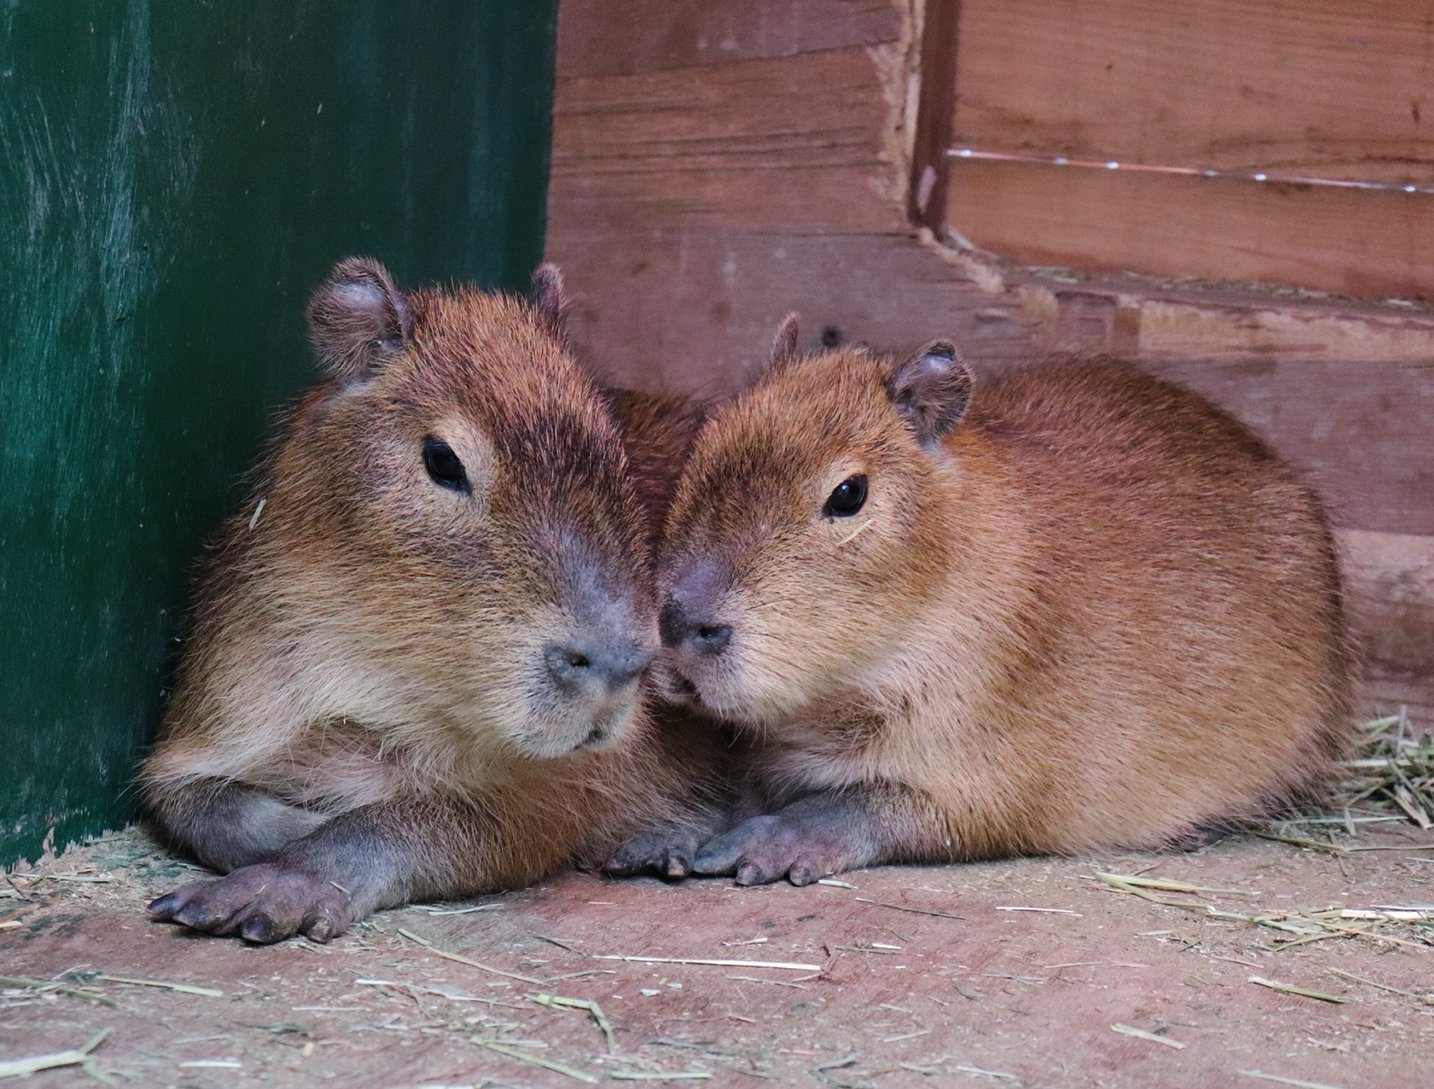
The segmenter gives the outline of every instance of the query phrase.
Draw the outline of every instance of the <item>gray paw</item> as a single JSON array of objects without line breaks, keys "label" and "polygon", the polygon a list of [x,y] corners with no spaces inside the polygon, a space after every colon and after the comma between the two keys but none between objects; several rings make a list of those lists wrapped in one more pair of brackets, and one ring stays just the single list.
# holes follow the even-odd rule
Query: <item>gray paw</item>
[{"label": "gray paw", "polygon": [[246,941],[265,944],[277,942],[300,932],[315,941],[324,942],[343,933],[352,921],[348,894],[328,880],[266,862],[242,868],[218,880],[190,884],[151,902],[146,909],[153,920],[172,922],[207,934],[236,935]]},{"label": "gray paw", "polygon": [[865,863],[851,837],[840,828],[827,824],[790,818],[780,813],[753,818],[705,843],[697,854],[693,868],[697,874],[714,875],[733,874],[738,885],[767,884],[786,877],[795,885],[808,885],[824,877]]},{"label": "gray paw", "polygon": [[690,875],[701,837],[698,832],[688,829],[663,828],[639,833],[627,841],[602,867],[604,872],[615,875],[632,875],[653,873],[672,879],[680,879]]}]

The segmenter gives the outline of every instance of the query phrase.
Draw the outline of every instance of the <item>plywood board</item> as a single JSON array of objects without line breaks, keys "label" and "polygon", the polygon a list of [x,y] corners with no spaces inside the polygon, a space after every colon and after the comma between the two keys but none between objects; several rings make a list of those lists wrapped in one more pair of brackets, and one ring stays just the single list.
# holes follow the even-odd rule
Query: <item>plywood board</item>
[{"label": "plywood board", "polygon": [[957,71],[955,140],[977,146],[1181,166],[1308,171],[1329,178],[1434,182],[1434,4],[1424,0],[1191,0],[1175,6],[1131,0],[961,0]]},{"label": "plywood board", "polygon": [[1031,264],[1103,271],[1134,271],[1159,276],[1291,284],[1327,292],[1434,299],[1434,194],[1365,191],[1006,162],[954,160],[947,188],[947,222],[964,237],[992,252]]},{"label": "plywood board", "polygon": [[645,221],[783,223],[804,222],[842,228],[903,225],[902,204],[883,196],[904,196],[890,140],[876,119],[887,114],[881,73],[864,47],[848,47],[773,59],[752,59],[696,69],[666,69],[629,75],[565,78],[558,83],[554,122],[562,134],[554,143],[551,182],[556,207],[583,201],[599,212],[605,202],[618,204],[624,218],[639,210]]},{"label": "plywood board", "polygon": [[722,66],[748,59],[781,57],[855,46],[872,46],[899,40],[903,30],[903,11],[890,0],[724,0],[720,3],[675,2],[671,0],[626,0],[618,6],[610,0],[564,0],[559,11],[559,38],[574,45],[559,53],[559,79],[652,72],[700,66]]}]

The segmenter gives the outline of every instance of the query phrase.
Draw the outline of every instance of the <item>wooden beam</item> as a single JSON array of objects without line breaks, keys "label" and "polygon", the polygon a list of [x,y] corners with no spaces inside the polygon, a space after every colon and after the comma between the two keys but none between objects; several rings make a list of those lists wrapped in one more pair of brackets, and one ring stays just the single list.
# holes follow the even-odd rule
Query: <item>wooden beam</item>
[{"label": "wooden beam", "polygon": [[1434,4],[1427,0],[1187,0],[1177,6],[1135,0],[962,0],[955,103],[955,140],[975,146],[1164,165],[1249,170],[1274,167],[1345,179],[1434,182]]},{"label": "wooden beam", "polygon": [[912,222],[935,229],[940,227],[944,213],[949,170],[947,151],[952,140],[953,120],[951,104],[956,88],[957,46],[960,0],[925,0],[921,30],[919,92],[913,146],[911,180],[907,212]]},{"label": "wooden beam", "polygon": [[1132,271],[1158,276],[1284,284],[1346,294],[1434,299],[1434,195],[1273,184],[1230,178],[1212,179],[1034,164],[955,159],[951,167],[946,218],[952,228],[983,249],[1033,265],[1068,266],[1099,272]]}]

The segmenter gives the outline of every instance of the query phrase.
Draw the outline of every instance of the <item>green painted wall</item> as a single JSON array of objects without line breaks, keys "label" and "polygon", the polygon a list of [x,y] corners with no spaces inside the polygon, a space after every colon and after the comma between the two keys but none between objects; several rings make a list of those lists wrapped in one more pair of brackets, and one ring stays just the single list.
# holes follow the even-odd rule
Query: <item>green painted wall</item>
[{"label": "green painted wall", "polygon": [[56,847],[133,817],[129,785],[137,756],[156,724],[188,576],[201,542],[240,498],[239,477],[254,460],[273,410],[314,378],[300,318],[304,300],[335,259],[354,252],[378,255],[403,281],[458,278],[519,287],[541,255],[550,128],[556,0],[247,1],[5,0],[0,9],[0,866],[37,855],[52,828]]}]

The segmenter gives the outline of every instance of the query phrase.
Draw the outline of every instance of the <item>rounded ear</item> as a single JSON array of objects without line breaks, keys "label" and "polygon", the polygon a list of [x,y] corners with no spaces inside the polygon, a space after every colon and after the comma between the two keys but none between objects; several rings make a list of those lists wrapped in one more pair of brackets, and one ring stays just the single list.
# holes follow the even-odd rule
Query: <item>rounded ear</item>
[{"label": "rounded ear", "polygon": [[396,287],[387,269],[376,260],[352,257],[337,263],[326,282],[311,296],[306,312],[311,342],[321,364],[331,373],[348,381],[372,376],[388,359],[402,353],[412,337],[413,318],[410,303]]},{"label": "rounded ear", "polygon": [[528,301],[551,332],[561,339],[565,337],[564,311],[567,303],[563,277],[558,267],[551,263],[544,263],[534,271],[528,296]]},{"label": "rounded ear", "polygon": [[771,362],[774,366],[799,355],[798,345],[800,329],[800,314],[794,310],[786,315],[779,326],[772,345]]},{"label": "rounded ear", "polygon": [[954,345],[947,341],[933,341],[901,364],[888,382],[888,392],[897,411],[913,429],[922,447],[933,449],[957,427],[967,410],[974,386],[973,374],[963,361]]}]

